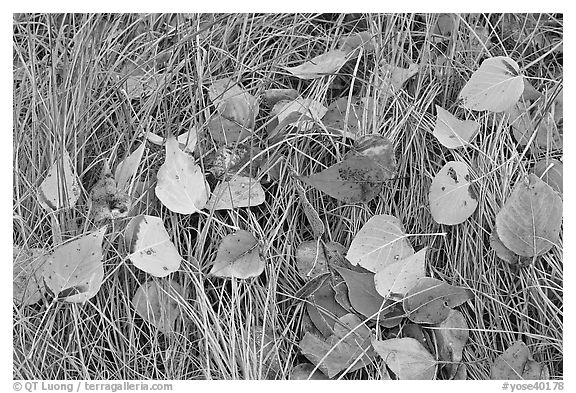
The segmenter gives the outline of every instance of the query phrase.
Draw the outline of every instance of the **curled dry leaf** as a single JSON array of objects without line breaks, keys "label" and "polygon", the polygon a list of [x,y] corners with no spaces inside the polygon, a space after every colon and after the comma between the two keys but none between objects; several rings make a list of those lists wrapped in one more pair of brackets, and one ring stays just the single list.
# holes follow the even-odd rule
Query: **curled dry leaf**
[{"label": "curled dry leaf", "polygon": [[217,111],[226,119],[234,121],[242,126],[250,129],[254,127],[255,119],[259,111],[259,107],[257,99],[246,91],[238,84],[229,78],[224,78],[219,80],[214,81],[209,88],[208,92],[210,99],[216,107]]},{"label": "curled dry leaf", "polygon": [[218,249],[217,255],[210,272],[211,275],[218,277],[234,278],[245,279],[258,276],[264,271],[265,263],[260,254],[260,248],[258,242],[251,233],[244,230],[240,230],[232,234],[228,235],[224,237]]},{"label": "curled dry leaf", "polygon": [[272,107],[280,101],[284,100],[291,101],[297,99],[300,94],[297,90],[293,89],[268,89],[263,92],[262,97],[263,103],[268,107]]},{"label": "curled dry leaf", "polygon": [[13,246],[13,299],[15,303],[25,306],[34,304],[41,300],[45,292],[44,287],[43,276],[44,266],[48,258],[48,254],[45,250],[38,248],[25,249],[17,246]]},{"label": "curled dry leaf", "polygon": [[403,301],[403,307],[408,316],[411,321],[416,323],[437,324],[441,323],[449,316],[451,309],[462,304],[473,297],[471,292],[464,288],[451,285],[434,278],[428,277],[424,277],[419,279],[415,285],[407,292]]},{"label": "curled dry leaf", "polygon": [[518,64],[511,58],[503,56],[498,56],[484,60],[479,69],[474,72],[469,80],[459,94],[459,99],[462,100],[463,106],[469,109],[478,111],[485,110],[496,112],[503,112],[513,106],[519,99],[524,90],[524,78],[520,71]]},{"label": "curled dry leaf", "polygon": [[105,226],[100,229],[75,240],[68,242],[57,247],[48,259],[43,272],[43,277],[46,287],[56,299],[74,303],[84,303],[98,293],[104,277],[102,243],[107,227]]},{"label": "curled dry leaf", "polygon": [[353,265],[359,265],[372,272],[377,272],[386,266],[394,262],[402,260],[414,254],[414,251],[408,240],[403,226],[399,219],[390,215],[377,215],[370,218],[355,236],[351,244],[346,257]]},{"label": "curled dry leaf", "polygon": [[132,304],[138,315],[151,324],[164,334],[169,334],[174,331],[176,320],[181,315],[180,306],[180,298],[185,298],[185,291],[180,284],[172,280],[166,281],[149,281],[139,287],[132,300]]},{"label": "curled dry leaf", "polygon": [[543,181],[534,174],[530,174],[526,180],[522,179],[518,181],[503,207],[496,216],[496,230],[501,241],[508,249],[521,256],[530,257],[541,255],[550,250],[553,246],[558,244],[562,220],[562,198]]},{"label": "curled dry leaf", "polygon": [[422,250],[401,260],[394,261],[384,266],[375,273],[374,280],[375,286],[378,293],[385,298],[392,297],[396,299],[402,299],[405,295],[416,283],[418,279],[426,276],[425,265],[425,260],[427,248],[423,248]]},{"label": "curled dry leaf", "polygon": [[553,159],[542,159],[535,164],[532,170],[532,172],[550,186],[553,190],[557,192],[561,195],[563,194],[563,164],[559,160]]},{"label": "curled dry leaf", "polygon": [[462,355],[463,349],[469,337],[469,327],[463,314],[456,310],[450,310],[449,316],[434,329],[434,334],[436,338],[438,349],[438,354],[439,360],[446,362],[443,366],[447,373],[447,379],[453,379],[457,372],[459,365],[462,360]]},{"label": "curled dry leaf", "polygon": [[138,148],[134,152],[129,155],[117,165],[114,176],[116,182],[116,186],[117,190],[123,192],[127,191],[129,186],[132,179],[136,174],[140,165],[141,161],[144,151],[145,147],[145,143],[143,141]]},{"label": "curled dry leaf", "polygon": [[284,67],[284,69],[300,79],[306,79],[304,80],[319,78],[326,75],[337,73],[347,60],[347,53],[341,50],[335,49],[337,50],[331,50],[308,61],[298,66],[292,67]]},{"label": "curled dry leaf", "polygon": [[481,124],[471,120],[460,120],[449,112],[437,105],[436,104],[437,116],[433,134],[441,144],[450,149],[453,149],[466,146],[474,139],[478,132]]},{"label": "curled dry leaf", "polygon": [[323,222],[320,218],[318,213],[316,210],[308,200],[305,192],[301,185],[296,181],[296,189],[298,193],[300,202],[302,205],[304,213],[312,229],[315,238],[319,238],[323,235],[325,231],[325,227]]},{"label": "curled dry leaf", "polygon": [[393,145],[388,139],[380,135],[372,134],[358,139],[353,150],[346,155],[342,161],[329,167],[321,172],[308,176],[302,176],[298,178],[308,184],[345,203],[362,203],[369,202],[377,196],[386,180],[390,180],[396,173],[396,162]]},{"label": "curled dry leaf", "polygon": [[421,343],[412,338],[396,338],[382,341],[376,340],[372,342],[374,349],[382,358],[386,364],[400,380],[431,380],[435,378],[437,362]]},{"label": "curled dry leaf", "polygon": [[116,181],[111,173],[107,163],[105,161],[103,170],[99,180],[93,187],[90,193],[91,209],[90,209],[93,220],[97,223],[106,220],[113,220],[119,218],[126,217],[130,209],[130,197],[124,192],[118,190]]},{"label": "curled dry leaf", "polygon": [[41,206],[46,210],[50,212],[67,207],[74,207],[80,195],[80,190],[79,181],[72,162],[68,153],[65,149],[61,160],[57,159],[50,168],[46,177],[39,187],[38,200]]},{"label": "curled dry leaf", "polygon": [[[188,153],[193,153],[196,147],[197,142],[198,138],[198,133],[196,127],[192,126],[189,131],[183,133],[178,136],[177,139],[181,149]],[[150,142],[156,145],[160,146],[164,145],[164,138],[156,134],[149,131],[145,132],[141,130],[140,136],[144,137]]]},{"label": "curled dry leaf", "polygon": [[462,223],[472,215],[478,206],[477,198],[473,190],[470,175],[470,170],[467,164],[463,162],[450,161],[437,173],[432,182],[429,193],[429,197],[430,209],[432,216],[437,223],[448,225],[454,225]]},{"label": "curled dry leaf", "polygon": [[174,212],[184,214],[192,214],[205,207],[208,200],[209,188],[200,167],[194,162],[194,158],[180,150],[178,142],[174,136],[170,135],[167,139],[166,144],[166,157],[165,161],[158,171],[158,182],[155,189],[156,196],[168,209]]},{"label": "curled dry leaf", "polygon": [[257,206],[265,202],[265,197],[264,191],[259,181],[248,177],[240,176],[236,176],[228,181],[222,181],[216,186],[210,199],[207,204],[207,208],[212,210],[229,210],[237,208]]},{"label": "curled dry leaf", "polygon": [[495,380],[518,380],[525,379],[534,380],[549,379],[549,373],[547,367],[534,361],[527,346],[521,341],[516,341],[501,355],[495,360],[491,368],[490,379]]},{"label": "curled dry leaf", "polygon": [[156,277],[164,277],[178,270],[182,258],[175,246],[171,241],[169,235],[164,226],[163,221],[160,217],[145,215],[141,215],[131,219],[125,230],[125,240],[127,244],[129,253],[128,257],[137,268],[146,272]]}]

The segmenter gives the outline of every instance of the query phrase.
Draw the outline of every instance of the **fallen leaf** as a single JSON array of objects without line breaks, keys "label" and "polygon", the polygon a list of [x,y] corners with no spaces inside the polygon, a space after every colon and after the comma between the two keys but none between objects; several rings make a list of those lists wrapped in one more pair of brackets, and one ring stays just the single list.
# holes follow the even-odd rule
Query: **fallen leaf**
[{"label": "fallen leaf", "polygon": [[172,280],[166,281],[149,281],[139,287],[132,300],[132,304],[138,315],[151,324],[164,334],[167,335],[173,332],[177,318],[181,316],[180,306],[182,302],[179,298],[185,298],[185,291],[180,284]]},{"label": "fallen leaf", "polygon": [[319,370],[315,370],[315,366],[309,363],[300,363],[292,368],[289,379],[292,380],[329,380],[329,378]]},{"label": "fallen leaf", "polygon": [[324,373],[331,379],[343,371],[351,372],[367,366],[373,362],[374,354],[370,347],[371,336],[370,332],[355,315],[347,314],[340,318],[338,324],[338,334],[334,334],[324,340],[307,332],[299,345],[304,356],[320,369]]},{"label": "fallen leaf", "polygon": [[26,249],[13,245],[13,301],[18,304],[25,306],[34,304],[41,300],[45,292],[44,287],[43,276],[44,266],[48,258],[48,253],[44,250],[40,248],[34,248]]},{"label": "fallen leaf", "polygon": [[251,233],[244,230],[240,230],[224,237],[218,249],[217,255],[210,272],[211,275],[218,277],[245,279],[258,276],[264,271],[265,263],[260,254],[260,248],[258,242]]},{"label": "fallen leaf", "polygon": [[478,206],[477,198],[473,190],[469,167],[465,162],[451,161],[444,165],[442,169],[437,173],[432,182],[429,193],[429,197],[430,209],[432,216],[437,223],[448,225],[454,225],[462,223],[472,215]]},{"label": "fallen leaf", "polygon": [[446,362],[443,366],[448,375],[448,379],[453,379],[457,372],[459,364],[462,360],[462,355],[463,349],[469,337],[469,328],[465,318],[461,312],[454,310],[450,310],[448,317],[438,325],[438,328],[433,330],[436,338],[438,349],[438,354],[439,360]]},{"label": "fallen leaf", "polygon": [[220,182],[215,188],[209,201],[206,206],[209,210],[230,210],[236,208],[257,206],[265,202],[265,198],[264,191],[259,181],[248,177],[240,176],[234,176],[231,180]]},{"label": "fallen leaf", "polygon": [[274,380],[278,379],[282,371],[282,366],[279,355],[278,348],[280,342],[279,337],[275,336],[274,332],[270,329],[264,330],[262,326],[256,326],[251,331],[250,339],[248,346],[261,366],[260,371],[261,373],[257,379]]},{"label": "fallen leaf", "polygon": [[400,380],[431,380],[435,378],[437,362],[421,343],[412,338],[395,338],[381,341],[376,340],[371,343],[375,350],[382,358],[388,367],[392,370]]},{"label": "fallen leaf", "polygon": [[295,184],[299,196],[299,200],[302,205],[304,213],[312,229],[313,234],[316,239],[320,238],[325,232],[325,227],[323,222],[320,218],[318,213],[312,205],[308,200],[305,192],[301,185],[297,181]]},{"label": "fallen leaf", "polygon": [[[189,131],[183,133],[178,136],[177,139],[181,149],[188,153],[193,153],[196,147],[197,142],[198,138],[196,126],[192,126]],[[164,138],[156,134],[149,131],[145,132],[141,130],[140,136],[144,137],[150,142],[156,145],[160,146],[164,146]]]},{"label": "fallen leaf", "polygon": [[557,192],[561,195],[563,194],[563,164],[559,160],[553,159],[542,159],[536,163],[532,169],[532,172],[550,186],[553,190]]},{"label": "fallen leaf", "polygon": [[456,14],[443,13],[438,15],[438,18],[432,29],[432,42],[439,42],[450,37],[454,29],[455,22],[458,18]]},{"label": "fallen leaf", "polygon": [[428,277],[419,278],[415,285],[408,291],[403,300],[403,307],[408,317],[411,321],[416,323],[437,324],[441,323],[449,316],[451,309],[462,304],[473,297],[471,292],[464,288],[451,285],[434,278]]},{"label": "fallen leaf", "polygon": [[498,236],[495,226],[492,230],[489,241],[491,247],[499,258],[512,265],[526,266],[532,261],[528,258],[519,256],[510,250],[503,244]]},{"label": "fallen leaf", "polygon": [[534,174],[530,174],[527,180],[522,179],[518,181],[503,207],[496,216],[496,228],[499,238],[505,246],[516,254],[528,257],[542,255],[559,243],[559,236],[562,223],[562,199],[552,188]]},{"label": "fallen leaf", "polygon": [[319,78],[325,75],[330,75],[338,72],[347,60],[347,53],[341,50],[335,49],[337,50],[331,50],[308,61],[298,66],[292,67],[284,67],[285,70],[297,77],[305,80]]},{"label": "fallen leaf", "polygon": [[144,151],[145,147],[145,143],[143,141],[138,148],[134,152],[129,155],[117,165],[114,176],[116,182],[116,186],[117,190],[124,192],[128,190],[131,180],[136,174],[140,165],[141,161]]},{"label": "fallen leaf", "polygon": [[331,103],[326,114],[322,120],[328,131],[335,132],[351,139],[356,139],[362,132],[362,123],[363,107],[362,102],[358,99],[349,102],[348,97],[342,97]]},{"label": "fallen leaf", "polygon": [[298,98],[291,101],[279,101],[273,108],[272,113],[276,114],[279,124],[288,125],[286,124],[292,125],[303,131],[307,131],[311,129],[315,122],[320,122],[327,112],[329,110],[318,101],[308,98]]},{"label": "fallen leaf", "polygon": [[293,89],[266,89],[262,94],[262,98],[264,105],[268,107],[272,107],[280,101],[284,100],[291,101],[297,99],[300,94],[297,90]]},{"label": "fallen leaf", "polygon": [[327,261],[324,251],[323,245],[318,241],[306,241],[299,244],[296,249],[296,266],[300,276],[306,279],[317,276],[317,275],[328,272]]},{"label": "fallen leaf", "polygon": [[104,277],[102,243],[107,227],[105,226],[98,230],[83,236],[77,239],[58,246],[49,257],[44,269],[43,276],[46,287],[56,299],[74,303],[83,303],[96,295],[100,288]]},{"label": "fallen leaf", "polygon": [[227,119],[221,115],[217,115],[210,120],[207,127],[212,138],[216,143],[223,144],[232,144],[239,143],[253,134],[252,130],[232,120]]},{"label": "fallen leaf", "polygon": [[420,67],[416,64],[412,64],[407,68],[398,67],[387,63],[384,60],[381,64],[381,76],[378,76],[378,86],[386,98],[392,96],[396,90],[400,90],[406,81],[418,73]]},{"label": "fallen leaf", "polygon": [[425,247],[420,251],[401,260],[392,262],[384,266],[376,272],[374,278],[375,288],[380,295],[385,298],[392,297],[396,299],[402,299],[409,290],[414,286],[418,279],[426,276],[425,265],[425,260],[427,248]]},{"label": "fallen leaf", "polygon": [[381,320],[390,310],[386,301],[376,290],[374,283],[374,273],[360,273],[343,268],[337,267],[335,269],[344,279],[348,288],[348,296],[353,309],[368,318],[375,320]]},{"label": "fallen leaf", "polygon": [[[321,280],[321,284],[316,289],[308,298],[308,302],[306,304],[306,309],[309,316],[313,323],[323,336],[327,337],[334,333],[334,327],[337,319],[347,314],[347,311],[335,301],[335,293],[329,282],[329,274],[326,274],[325,279]],[[323,277],[320,275],[316,277]]]},{"label": "fallen leaf", "polygon": [[257,99],[246,91],[238,84],[228,77],[214,81],[209,87],[208,92],[210,99],[215,106],[218,112],[225,118],[233,121],[249,129],[254,127],[255,119],[259,111],[259,107]]},{"label": "fallen leaf", "polygon": [[524,78],[520,71],[518,64],[511,58],[503,56],[498,56],[484,60],[479,69],[474,72],[469,80],[459,94],[459,99],[463,101],[463,106],[469,109],[478,111],[485,110],[493,112],[502,112],[513,106],[519,99],[524,90]]},{"label": "fallen leaf", "polygon": [[396,162],[393,145],[388,139],[380,135],[370,134],[357,140],[354,149],[349,152],[342,161],[329,167],[321,172],[308,176],[300,176],[299,179],[312,186],[324,192],[330,196],[346,203],[362,203],[369,202],[377,196],[381,189],[384,182],[396,176]]},{"label": "fallen leaf", "polygon": [[377,215],[370,218],[366,223],[354,237],[346,256],[349,261],[355,265],[359,265],[372,272],[377,272],[394,262],[402,260],[414,254],[414,250],[407,239],[404,228],[400,220],[393,216],[389,215]]},{"label": "fallen leaf", "polygon": [[164,277],[178,270],[182,259],[178,251],[170,239],[170,237],[164,226],[163,221],[160,217],[145,215],[140,215],[131,219],[125,230],[125,239],[129,253],[128,257],[137,268],[146,272],[156,277]]},{"label": "fallen leaf", "polygon": [[534,362],[527,346],[521,341],[516,341],[501,355],[496,358],[491,368],[490,380],[511,380],[532,379],[536,380],[549,378],[546,366]]},{"label": "fallen leaf", "polygon": [[368,31],[360,31],[362,32],[352,33],[347,35],[340,38],[338,42],[339,49],[348,54],[355,51],[359,48],[363,48],[365,52],[370,53],[375,51],[375,41],[373,35]]},{"label": "fallen leaf", "polygon": [[[529,107],[523,102],[519,102],[507,111],[509,115],[508,122],[511,127],[514,137],[520,146],[524,147],[531,142],[531,148],[538,152],[545,152],[555,149],[562,149],[563,143],[563,136],[554,121],[553,115],[548,112],[542,113],[543,107],[541,106],[536,108],[531,112]],[[532,136],[536,133],[535,137]]]},{"label": "fallen leaf", "polygon": [[208,200],[209,188],[200,167],[194,162],[194,158],[180,150],[178,142],[174,136],[170,135],[167,139],[166,144],[166,157],[165,161],[159,169],[157,174],[158,180],[155,190],[156,195],[163,205],[173,212],[184,214],[192,214],[204,208]]},{"label": "fallen leaf", "polygon": [[151,71],[137,70],[139,71],[132,72],[126,77],[125,86],[125,90],[126,96],[130,99],[139,99],[144,98],[160,91],[160,89],[165,87],[167,82],[166,74]]},{"label": "fallen leaf", "polygon": [[56,160],[50,168],[46,177],[39,187],[38,201],[43,208],[49,212],[58,210],[67,207],[69,208],[74,207],[80,195],[80,190],[79,181],[72,162],[68,153],[65,149],[61,160]]},{"label": "fallen leaf", "polygon": [[524,90],[522,94],[522,98],[527,101],[534,101],[541,97],[541,93],[537,91],[529,81],[527,78],[524,78]]},{"label": "fallen leaf", "polygon": [[433,134],[441,144],[450,149],[453,149],[466,146],[474,139],[478,132],[481,124],[471,120],[460,120],[450,113],[436,104],[437,116]]}]

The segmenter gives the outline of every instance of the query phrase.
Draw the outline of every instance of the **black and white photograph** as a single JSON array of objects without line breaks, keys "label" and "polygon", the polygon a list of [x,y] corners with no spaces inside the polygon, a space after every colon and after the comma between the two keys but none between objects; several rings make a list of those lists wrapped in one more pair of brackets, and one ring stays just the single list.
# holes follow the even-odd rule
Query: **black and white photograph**
[{"label": "black and white photograph", "polygon": [[12,391],[187,391],[203,380],[329,380],[390,381],[377,389],[399,389],[404,380],[421,380],[423,389],[451,380],[493,381],[485,391],[564,391],[563,176],[563,13],[306,13],[12,13],[12,232],[13,236]]}]

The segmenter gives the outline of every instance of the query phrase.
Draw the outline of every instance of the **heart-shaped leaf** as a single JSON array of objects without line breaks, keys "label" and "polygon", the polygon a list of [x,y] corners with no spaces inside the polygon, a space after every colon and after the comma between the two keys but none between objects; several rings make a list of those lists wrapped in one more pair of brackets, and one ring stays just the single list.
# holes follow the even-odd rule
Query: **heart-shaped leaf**
[{"label": "heart-shaped leaf", "polygon": [[408,291],[403,301],[403,307],[410,320],[416,323],[437,324],[441,323],[449,316],[451,309],[462,304],[468,300],[472,299],[472,293],[468,290],[464,288],[451,285],[434,278],[428,277],[424,277],[419,279],[415,285]]},{"label": "heart-shaped leaf", "polygon": [[499,238],[505,246],[516,254],[523,256],[530,257],[544,254],[559,242],[559,237],[562,221],[562,198],[543,181],[534,174],[530,174],[527,180],[522,179],[518,181],[504,206],[496,216],[496,228]]},{"label": "heart-shaped leaf", "polygon": [[521,341],[516,341],[501,355],[495,360],[491,368],[490,380],[518,380],[525,379],[534,380],[549,379],[549,373],[546,366],[538,363],[534,361],[527,346]]},{"label": "heart-shaped leaf", "polygon": [[51,166],[45,179],[40,185],[39,190],[38,200],[41,206],[46,210],[50,212],[67,207],[74,207],[80,195],[80,188],[78,178],[68,152],[64,149],[62,160],[57,159]]},{"label": "heart-shaped leaf", "polygon": [[44,250],[39,248],[25,249],[17,246],[13,246],[13,298],[14,302],[25,306],[34,304],[41,300],[44,293],[45,293],[43,279],[44,266],[48,258],[48,253]]},{"label": "heart-shaped leaf", "polygon": [[392,297],[398,299],[402,299],[405,295],[416,283],[418,279],[426,275],[425,267],[426,247],[415,254],[409,256],[401,260],[392,262],[384,266],[375,273],[374,280],[376,289],[379,294],[385,298]]},{"label": "heart-shaped leaf", "polygon": [[511,58],[503,56],[499,56],[484,60],[478,70],[474,72],[470,79],[461,91],[458,98],[463,101],[463,106],[469,109],[478,111],[485,110],[496,112],[502,112],[508,109],[516,103],[519,99],[524,90],[524,78],[520,71],[518,64]]},{"label": "heart-shaped leaf", "polygon": [[182,302],[179,298],[185,298],[185,291],[180,284],[172,280],[166,281],[149,281],[139,287],[132,300],[132,304],[138,315],[151,324],[164,334],[170,334],[174,329],[177,318],[181,315],[180,306]]},{"label": "heart-shaped leaf", "polygon": [[258,242],[251,233],[244,230],[240,230],[232,234],[228,235],[224,237],[218,249],[217,255],[212,267],[210,274],[217,277],[221,277],[245,279],[258,276],[264,271],[265,263],[260,254],[260,248]]},{"label": "heart-shaped leaf", "polygon": [[194,162],[194,158],[180,150],[178,142],[173,135],[169,135],[166,141],[166,156],[165,161],[158,171],[158,182],[155,189],[156,196],[168,209],[174,212],[184,214],[191,214],[196,212],[205,207],[208,200],[209,188],[200,167]]},{"label": "heart-shaped leaf", "polygon": [[429,197],[430,209],[432,216],[437,223],[448,225],[455,225],[463,222],[473,214],[478,205],[477,198],[472,188],[469,166],[465,162],[450,161],[437,173],[432,182],[429,193]]},{"label": "heart-shaped leaf", "polygon": [[437,105],[436,104],[437,117],[433,134],[441,144],[450,149],[454,149],[468,145],[472,139],[476,136],[479,130],[480,124],[471,120],[460,120],[449,112]]},{"label": "heart-shaped leaf", "polygon": [[380,341],[374,340],[372,344],[375,350],[382,358],[386,364],[396,375],[401,380],[431,380],[435,378],[437,362],[421,343],[412,338],[397,338]]},{"label": "heart-shaped leaf", "polygon": [[292,67],[284,67],[285,70],[297,77],[305,80],[319,78],[325,75],[335,74],[347,61],[347,53],[341,50],[335,49],[337,50],[331,50],[308,61],[298,66]]},{"label": "heart-shaped leaf", "polygon": [[227,210],[244,207],[256,206],[264,203],[265,199],[264,191],[259,181],[248,177],[240,176],[236,176],[228,181],[222,181],[216,186],[210,199],[207,204],[207,208],[215,210]]},{"label": "heart-shaped leaf", "polygon": [[130,253],[128,257],[136,267],[156,277],[164,277],[178,270],[182,258],[174,245],[171,241],[169,235],[164,226],[163,221],[160,217],[145,215],[140,215],[132,219],[127,226],[125,232],[125,238]]},{"label": "heart-shaped leaf", "polygon": [[138,148],[117,165],[114,176],[116,182],[116,186],[119,191],[127,191],[130,184],[131,179],[135,176],[138,170],[144,151],[145,147],[145,143],[143,141]]},{"label": "heart-shaped leaf", "polygon": [[448,379],[453,379],[457,372],[459,364],[462,360],[462,355],[463,349],[469,337],[469,327],[463,314],[456,310],[450,310],[449,316],[434,329],[434,334],[436,338],[438,349],[439,360],[446,362],[443,366],[447,373]]},{"label": "heart-shaped leaf", "polygon": [[394,262],[402,260],[414,254],[414,250],[407,239],[404,228],[400,220],[393,216],[389,215],[377,215],[370,218],[355,236],[351,244],[346,257],[353,265],[359,265],[372,272],[377,272],[386,266]]},{"label": "heart-shaped leaf", "polygon": [[107,227],[105,226],[100,229],[75,240],[68,242],[57,247],[47,261],[43,274],[45,284],[55,298],[66,302],[83,303],[97,294],[104,278],[102,243]]}]

